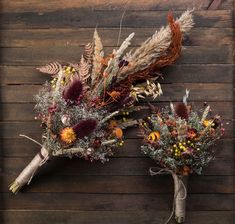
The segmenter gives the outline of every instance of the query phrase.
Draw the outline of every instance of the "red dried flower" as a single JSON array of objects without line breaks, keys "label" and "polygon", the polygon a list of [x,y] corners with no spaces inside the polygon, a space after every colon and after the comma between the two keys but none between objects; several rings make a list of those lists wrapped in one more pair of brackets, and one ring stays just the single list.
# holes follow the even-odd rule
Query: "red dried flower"
[{"label": "red dried flower", "polygon": [[183,103],[177,103],[175,108],[175,112],[177,115],[183,119],[187,120],[188,118],[188,111],[187,106]]},{"label": "red dried flower", "polygon": [[195,129],[189,129],[187,133],[187,137],[191,139],[198,137],[197,136],[197,130]]},{"label": "red dried flower", "polygon": [[74,126],[73,127],[74,132],[76,133],[76,137],[81,139],[90,134],[96,129],[97,125],[97,121],[94,119],[89,119],[87,120],[83,120]]},{"label": "red dried flower", "polygon": [[72,83],[65,88],[63,92],[63,98],[67,101],[68,101],[79,104],[82,97],[83,90],[83,86],[81,82],[77,79],[75,79]]}]

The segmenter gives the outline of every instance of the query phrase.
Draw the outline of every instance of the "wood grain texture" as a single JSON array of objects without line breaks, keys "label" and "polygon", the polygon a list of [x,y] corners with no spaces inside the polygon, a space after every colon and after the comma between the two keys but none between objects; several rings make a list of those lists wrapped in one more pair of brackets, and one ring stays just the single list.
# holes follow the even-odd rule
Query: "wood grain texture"
[{"label": "wood grain texture", "polygon": [[[0,44],[1,47],[28,47],[36,45],[38,46],[45,47],[52,46],[50,47],[71,46],[76,47],[83,46],[90,41],[92,41],[92,37],[94,32],[94,28],[78,28],[74,29],[68,28],[51,28],[49,29],[12,29],[4,30],[1,35]],[[233,28],[203,28],[195,28],[191,30],[189,35],[184,38],[183,44],[187,46],[196,46],[203,45],[201,46],[225,45],[231,45],[233,41]],[[124,40],[131,32],[135,32],[135,35],[131,42],[131,46],[136,46],[151,36],[156,30],[156,28],[122,28],[120,42]],[[104,47],[105,46],[116,46],[117,41],[119,32],[119,28],[98,28],[99,35],[102,37]]]},{"label": "wood grain texture", "polygon": [[[15,28],[19,29],[26,28],[64,28],[68,27],[79,28],[95,28],[98,22],[98,27],[113,28],[119,28],[120,24],[120,20],[123,10],[113,10],[115,11],[106,10],[98,11],[85,8],[83,9],[77,9],[73,8],[71,9],[66,9],[47,12],[43,13],[37,12],[4,12],[0,14],[1,20],[1,28],[4,29]],[[141,27],[145,28],[156,27],[160,27],[166,24],[167,11],[140,11],[130,10],[126,15],[122,26],[136,28],[141,24]],[[204,10],[194,11],[195,19],[195,27],[209,27],[232,28],[233,24],[233,15],[231,10],[212,10],[208,11]],[[176,18],[181,15],[182,11],[173,10]]]},{"label": "wood grain texture", "polygon": [[[9,193],[7,188],[9,184],[39,150],[38,145],[18,136],[21,132],[41,141],[41,132],[40,123],[35,119],[33,96],[46,80],[50,80],[50,76],[39,73],[35,68],[56,60],[63,62],[77,62],[85,44],[91,41],[96,24],[105,46],[105,52],[109,53],[116,45],[122,13],[127,8],[122,25],[121,41],[132,32],[136,32],[131,47],[136,48],[157,29],[166,24],[166,15],[172,9],[176,18],[187,8],[195,8],[195,27],[183,41],[184,48],[180,60],[175,64],[163,69],[164,80],[160,80],[164,94],[155,104],[160,107],[168,105],[170,101],[180,102],[187,86],[191,91],[190,100],[196,108],[202,108],[205,101],[211,105],[213,114],[218,113],[223,116],[226,133],[214,148],[217,152],[215,160],[206,168],[201,176],[193,175],[189,179],[187,207],[187,223],[194,224],[203,223],[212,224],[216,223],[231,224],[235,221],[235,179],[234,91],[234,19],[233,0],[147,0],[78,0],[50,0],[46,1],[32,0],[2,0],[0,4],[0,148],[0,223],[7,224],[43,224],[47,223],[70,224],[76,223],[89,224],[144,224],[163,223],[170,214],[173,196],[172,178],[168,176],[149,177],[149,167],[156,166],[156,163],[141,153],[140,146],[142,139],[136,136],[136,129],[131,128],[126,133],[125,146],[118,149],[105,165],[98,162],[91,163],[77,158],[56,158],[47,163],[32,181],[31,185],[26,187],[16,196]],[[141,112],[147,116],[147,111]],[[136,118],[141,114],[135,113]]]},{"label": "wood grain texture", "polygon": [[[163,222],[169,215],[169,212],[165,211],[127,211],[129,212],[121,211],[92,211],[88,212],[80,211],[71,211],[67,210],[59,211],[53,210],[49,211],[45,210],[36,210],[32,211],[28,210],[13,210],[8,211],[0,211],[0,213],[4,215],[4,224],[16,224],[25,222],[26,219],[28,223],[40,224],[51,223],[65,224],[63,223],[75,223],[79,220],[80,223],[87,224],[93,223],[100,224],[108,223],[117,224],[154,224]],[[212,224],[218,223],[218,221],[224,224],[229,224],[233,223],[235,216],[235,211],[187,211],[187,217],[188,223],[193,224],[198,224],[198,220],[203,220],[201,223]],[[171,224],[175,223],[174,221],[169,223]]]}]

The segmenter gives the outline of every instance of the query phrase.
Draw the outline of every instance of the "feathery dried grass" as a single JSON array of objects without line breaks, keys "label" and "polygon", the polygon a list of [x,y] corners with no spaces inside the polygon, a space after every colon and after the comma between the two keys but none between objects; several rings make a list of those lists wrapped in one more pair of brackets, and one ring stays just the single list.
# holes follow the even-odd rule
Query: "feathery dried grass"
[{"label": "feathery dried grass", "polygon": [[[151,64],[159,58],[164,55],[164,54],[168,49],[170,46],[172,42],[172,30],[170,26],[171,25],[164,27],[163,27],[158,31],[155,32],[152,37],[148,38],[144,43],[142,43],[140,47],[136,49],[133,53],[129,52],[127,55],[127,60],[130,62],[131,66],[129,66],[125,69],[123,69],[119,77],[119,79],[121,79],[126,78],[128,74],[136,72],[145,69]],[[180,30],[183,34],[184,34],[188,33],[193,26],[194,24],[192,15],[192,11],[188,10],[183,13],[179,19],[177,19],[175,23],[179,24]]]}]

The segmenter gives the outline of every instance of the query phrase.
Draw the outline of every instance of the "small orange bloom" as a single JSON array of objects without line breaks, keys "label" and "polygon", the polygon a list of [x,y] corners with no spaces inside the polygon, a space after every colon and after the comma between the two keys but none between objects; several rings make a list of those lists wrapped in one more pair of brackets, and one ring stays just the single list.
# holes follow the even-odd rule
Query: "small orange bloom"
[{"label": "small orange bloom", "polygon": [[76,135],[73,129],[73,128],[68,127],[66,128],[65,128],[61,131],[60,136],[61,140],[67,144],[69,144],[73,143],[76,139]]},{"label": "small orange bloom", "polygon": [[148,137],[148,140],[152,142],[157,142],[160,138],[160,132],[158,131],[154,131],[156,132],[151,132]]},{"label": "small orange bloom", "polygon": [[187,134],[188,138],[191,138],[192,139],[196,137],[197,135],[196,131],[192,129],[190,130],[189,130]]},{"label": "small orange bloom", "polygon": [[116,127],[113,131],[113,133],[116,137],[120,139],[121,137],[122,139],[123,133],[123,132],[121,128]]}]

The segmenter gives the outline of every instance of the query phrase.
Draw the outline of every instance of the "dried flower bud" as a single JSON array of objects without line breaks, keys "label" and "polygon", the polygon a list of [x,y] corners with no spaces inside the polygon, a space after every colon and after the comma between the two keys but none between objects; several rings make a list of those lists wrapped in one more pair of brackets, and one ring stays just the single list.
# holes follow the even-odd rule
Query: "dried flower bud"
[{"label": "dried flower bud", "polygon": [[183,103],[177,103],[175,107],[175,113],[180,117],[183,119],[187,120],[188,118],[188,111],[187,106]]},{"label": "dried flower bud", "polygon": [[77,79],[74,80],[74,81],[65,88],[63,93],[63,97],[66,101],[75,103],[79,104],[82,97],[83,90],[83,86],[81,82]]},{"label": "dried flower bud", "polygon": [[76,134],[77,138],[80,138],[81,139],[90,134],[96,129],[97,125],[97,121],[94,119],[90,119],[86,120],[83,120],[74,126],[73,125],[73,129]]}]

